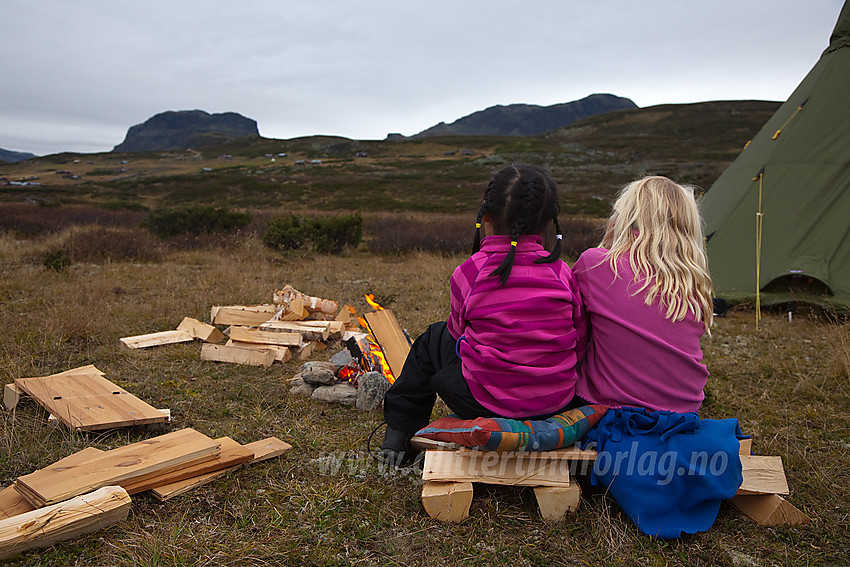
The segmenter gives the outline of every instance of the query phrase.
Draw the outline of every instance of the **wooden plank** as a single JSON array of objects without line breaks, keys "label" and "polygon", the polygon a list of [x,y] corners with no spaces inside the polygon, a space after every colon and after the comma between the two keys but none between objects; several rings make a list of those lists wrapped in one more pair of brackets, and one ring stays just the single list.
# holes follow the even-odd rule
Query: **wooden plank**
[{"label": "wooden plank", "polygon": [[[11,517],[21,513],[32,511],[35,507],[24,498],[21,493],[17,491],[13,485],[0,490],[0,519]],[[87,447],[66,457],[55,462],[52,467],[74,466],[85,462],[96,456],[103,454],[102,450],[92,447]]]},{"label": "wooden plank", "polygon": [[471,482],[456,482],[424,481],[421,496],[423,506],[430,517],[441,521],[454,523],[461,522],[469,516],[469,511],[473,495],[473,487]]},{"label": "wooden plank", "polygon": [[742,466],[743,481],[736,494],[789,494],[789,488],[780,456],[740,455]]},{"label": "wooden plank", "polygon": [[[208,483],[226,474],[239,468],[244,465],[238,465],[225,469],[200,475],[157,487],[150,491],[159,501],[164,501],[184,493],[192,489]],[[279,456],[290,450],[293,446],[274,437],[265,438],[242,446],[253,453],[253,459],[247,464],[251,464]]]},{"label": "wooden plank", "polygon": [[15,486],[34,506],[42,506],[59,502],[104,486],[136,482],[140,479],[161,475],[173,470],[190,466],[198,462],[212,459],[218,452],[221,444],[192,429],[184,429],[111,450],[76,466],[48,467],[20,477],[15,482]]},{"label": "wooden plank", "polygon": [[236,341],[230,339],[225,344],[225,346],[232,346],[250,350],[263,351],[271,350],[275,355],[275,362],[284,362],[292,358],[292,354],[290,348],[284,346],[264,345],[252,343],[247,343]]},{"label": "wooden plank", "polygon": [[811,521],[808,516],[782,497],[776,494],[755,494],[753,495],[737,495],[728,500],[731,505],[760,525],[770,526],[781,525],[794,525],[807,523]]},{"label": "wooden plank", "polygon": [[136,482],[130,482],[122,485],[131,495],[160,486],[214,472],[240,465],[253,459],[254,455],[252,450],[240,444],[228,437],[220,437],[215,440],[220,443],[220,452],[212,459],[204,462],[174,470],[161,475]]},{"label": "wooden plank", "polygon": [[398,377],[400,374],[410,348],[410,344],[392,311],[388,309],[366,313],[364,317],[374,338],[383,352],[386,358],[393,376]]},{"label": "wooden plank", "polygon": [[306,327],[310,327],[326,329],[329,333],[327,338],[335,340],[340,339],[345,331],[345,324],[341,321],[323,321],[305,320],[303,321],[298,321],[297,324]]},{"label": "wooden plank", "polygon": [[245,348],[237,346],[219,345],[206,343],[202,346],[200,358],[204,360],[219,362],[223,362],[261,366],[269,366],[275,361],[276,353],[271,349],[261,349]]},{"label": "wooden plank", "polygon": [[426,451],[423,469],[423,480],[462,482],[480,482],[489,484],[531,486],[554,486],[567,487],[571,485],[569,478],[569,461],[562,459],[545,459],[545,453],[529,453],[517,456],[488,452],[483,452],[481,459],[459,451]]},{"label": "wooden plank", "polygon": [[91,431],[120,427],[156,423],[165,423],[168,419],[160,411],[106,379],[99,370],[92,366],[88,366],[45,377],[19,378],[14,383],[67,426],[74,430]]},{"label": "wooden plank", "polygon": [[13,383],[4,384],[4,405],[7,411],[13,410],[17,405],[21,397],[26,393]]},{"label": "wooden plank", "polygon": [[255,326],[272,319],[279,308],[275,305],[265,304],[263,305],[245,305],[213,306],[211,309],[211,323],[215,325],[232,325]]},{"label": "wooden plank", "polygon": [[190,317],[184,317],[183,321],[178,326],[176,330],[186,332],[194,338],[204,342],[215,343],[221,343],[225,338],[224,334],[220,330],[213,326]]},{"label": "wooden plank", "polygon": [[298,333],[267,331],[239,326],[233,326],[230,330],[230,339],[235,341],[278,346],[297,346],[303,341],[302,336]]},{"label": "wooden plank", "polygon": [[194,340],[193,336],[182,330],[171,330],[120,338],[119,341],[126,347],[135,349],[148,348],[152,347],[185,342],[190,342]]},{"label": "wooden plank", "polygon": [[31,511],[0,521],[0,560],[13,557],[28,549],[49,546],[62,541],[100,530],[123,520],[128,516],[132,500],[125,490],[117,486],[107,486],[97,490],[45,508]]},{"label": "wooden plank", "polygon": [[282,333],[298,333],[303,340],[327,340],[330,333],[326,325],[320,327],[304,325],[300,322],[278,321],[270,321],[259,325],[259,331]]}]

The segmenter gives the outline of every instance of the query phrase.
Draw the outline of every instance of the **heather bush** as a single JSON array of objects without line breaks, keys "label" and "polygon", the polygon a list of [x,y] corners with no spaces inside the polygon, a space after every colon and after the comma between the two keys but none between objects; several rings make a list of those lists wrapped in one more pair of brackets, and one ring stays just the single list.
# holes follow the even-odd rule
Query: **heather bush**
[{"label": "heather bush", "polygon": [[72,262],[70,254],[67,249],[63,247],[59,247],[48,251],[43,254],[41,258],[41,263],[45,268],[57,271],[61,271],[70,266]]},{"label": "heather bush", "polygon": [[294,215],[272,219],[267,225],[266,231],[263,235],[263,242],[270,247],[283,250],[307,247],[317,252],[329,254],[337,254],[348,248],[356,247],[360,243],[363,233],[363,220],[359,212],[350,215],[327,217],[298,217]]},{"label": "heather bush", "polygon": [[471,250],[474,233],[474,218],[471,222],[468,217],[437,217],[429,219],[417,219],[398,216],[386,216],[370,219],[367,230],[369,251],[378,254],[393,254],[417,251],[432,251],[444,254],[455,254]]},{"label": "heather bush", "polygon": [[234,211],[224,207],[192,206],[151,211],[147,218],[142,222],[142,226],[161,238],[165,239],[180,235],[223,234],[233,232],[246,226],[251,222],[251,213]]},{"label": "heather bush", "polygon": [[69,236],[64,245],[74,262],[86,262],[97,263],[105,261],[153,262],[161,260],[163,255],[160,243],[143,230],[136,229],[126,230],[119,230],[99,227],[91,230],[75,231]]},{"label": "heather bush", "polygon": [[48,205],[13,203],[0,205],[0,230],[7,230],[22,238],[32,238],[59,232],[71,227],[90,225],[118,227],[136,227],[145,213],[125,209],[121,210],[107,210],[92,206],[64,205]]}]

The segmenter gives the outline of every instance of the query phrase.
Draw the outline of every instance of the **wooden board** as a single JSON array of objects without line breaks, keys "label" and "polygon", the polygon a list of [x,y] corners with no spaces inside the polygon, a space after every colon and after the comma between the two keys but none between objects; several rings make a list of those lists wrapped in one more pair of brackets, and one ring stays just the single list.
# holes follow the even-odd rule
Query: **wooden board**
[{"label": "wooden board", "polygon": [[253,451],[228,437],[222,437],[215,440],[220,443],[220,452],[211,460],[174,470],[161,475],[137,482],[130,482],[121,484],[131,495],[160,486],[237,466],[252,460],[254,456]]},{"label": "wooden board", "polygon": [[804,513],[780,496],[776,494],[755,494],[753,495],[737,495],[727,501],[734,507],[760,525],[770,526],[779,525],[792,525],[808,523],[812,520]]},{"label": "wooden board", "polygon": [[300,324],[303,322],[277,321],[270,321],[259,325],[259,331],[282,333],[296,333],[300,335],[303,340],[328,340],[330,332],[327,326],[313,326]]},{"label": "wooden board", "polygon": [[298,346],[303,340],[301,334],[296,332],[287,332],[267,331],[240,326],[232,326],[230,330],[230,339],[234,341],[280,346]]},{"label": "wooden board", "polygon": [[385,356],[394,377],[398,377],[400,374],[410,348],[410,344],[399,324],[393,312],[388,309],[366,313],[364,317],[372,334]]},{"label": "wooden board", "polygon": [[189,317],[184,317],[183,321],[178,325],[177,330],[185,332],[192,336],[193,338],[212,343],[221,343],[226,338],[220,330],[213,326]]},{"label": "wooden board", "polygon": [[119,341],[125,346],[129,348],[138,349],[193,341],[195,337],[183,330],[171,330],[120,338]]},{"label": "wooden board", "polygon": [[28,394],[64,424],[74,430],[93,431],[128,426],[167,422],[168,418],[155,408],[106,379],[101,371],[90,365],[49,376],[15,379],[15,385]]},{"label": "wooden board", "polygon": [[0,560],[13,557],[28,549],[49,546],[55,543],[100,530],[123,520],[128,516],[132,500],[125,490],[117,486],[108,486],[64,502],[28,512],[0,521]]},{"label": "wooden board", "polygon": [[202,360],[252,365],[259,366],[270,366],[275,360],[276,354],[272,348],[266,349],[247,348],[231,345],[218,345],[206,343],[202,347],[200,357]]},{"label": "wooden board", "polygon": [[426,451],[423,469],[423,480],[428,481],[455,482],[479,482],[489,484],[529,486],[545,486],[570,487],[568,460],[559,459],[545,459],[546,453],[529,453],[518,456],[511,456],[485,451],[480,458],[460,451]]},{"label": "wooden board", "polygon": [[[237,465],[226,469],[189,478],[154,488],[151,492],[157,500],[164,501],[184,493],[192,489],[208,483],[244,465]],[[290,450],[292,446],[275,437],[271,437],[244,445],[244,447],[253,453],[253,459],[247,464],[251,464],[279,456]]]},{"label": "wooden board", "polygon": [[33,505],[38,507],[59,502],[107,485],[119,485],[157,476],[204,461],[211,459],[219,452],[220,443],[192,429],[184,429],[111,450],[76,466],[48,467],[20,477],[15,482],[15,487]]},{"label": "wooden board", "polygon": [[262,305],[246,305],[212,306],[210,320],[214,325],[233,325],[256,326],[273,318],[280,307],[268,304]]},{"label": "wooden board", "polygon": [[[0,519],[4,519],[22,513],[31,511],[36,508],[26,500],[21,493],[17,491],[13,485],[0,490]],[[59,468],[69,466],[74,466],[85,462],[96,456],[100,455],[105,451],[92,447],[87,447],[64,458],[57,461],[51,466],[55,468]]]},{"label": "wooden board", "polygon": [[742,465],[743,481],[736,494],[789,494],[789,488],[780,456],[773,456],[740,455]]}]

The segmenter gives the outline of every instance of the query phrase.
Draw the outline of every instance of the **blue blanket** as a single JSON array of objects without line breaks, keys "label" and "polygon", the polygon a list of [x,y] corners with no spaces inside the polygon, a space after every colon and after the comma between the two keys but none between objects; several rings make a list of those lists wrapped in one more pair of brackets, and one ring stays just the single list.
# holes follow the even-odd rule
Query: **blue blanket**
[{"label": "blue blanket", "polygon": [[743,437],[736,419],[715,420],[699,418],[696,413],[680,413],[624,407],[619,409],[609,409],[596,426],[587,433],[582,448],[596,448],[598,454],[591,476],[591,483],[605,486],[624,511],[643,533],[660,538],[678,538],[684,533],[695,533],[707,530],[716,520],[721,501],[733,497],[742,482],[742,469],[739,454],[739,440]]}]

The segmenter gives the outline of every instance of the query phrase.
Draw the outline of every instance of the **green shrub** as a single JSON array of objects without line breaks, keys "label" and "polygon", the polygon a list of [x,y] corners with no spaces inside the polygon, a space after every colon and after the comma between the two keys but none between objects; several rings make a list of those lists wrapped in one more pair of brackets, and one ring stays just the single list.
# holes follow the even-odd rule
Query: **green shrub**
[{"label": "green shrub", "polygon": [[161,238],[166,238],[186,234],[197,236],[203,234],[218,234],[231,232],[246,227],[251,221],[251,213],[231,211],[227,208],[196,206],[151,211],[142,226]]},{"label": "green shrub", "polygon": [[345,248],[358,246],[362,238],[363,226],[363,220],[359,212],[351,215],[332,217],[299,218],[293,215],[277,218],[270,221],[263,236],[263,242],[270,247],[284,250],[301,248],[306,246],[317,252],[330,254],[342,252]]},{"label": "green shrub", "polygon": [[70,266],[72,262],[70,253],[66,248],[62,247],[46,252],[42,257],[42,264],[45,268],[57,271],[61,271]]}]

